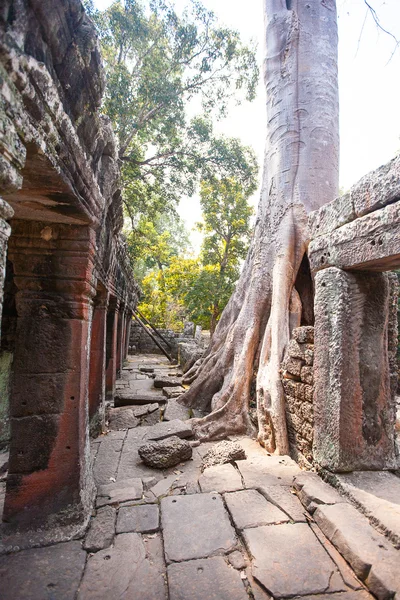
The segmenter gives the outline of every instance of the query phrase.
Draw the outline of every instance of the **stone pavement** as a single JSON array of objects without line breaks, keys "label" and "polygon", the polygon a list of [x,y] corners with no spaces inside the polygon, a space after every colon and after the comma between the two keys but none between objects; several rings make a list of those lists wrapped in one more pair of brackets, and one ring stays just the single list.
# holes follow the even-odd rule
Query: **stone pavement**
[{"label": "stone pavement", "polygon": [[[0,557],[0,599],[5,600],[106,600],[113,598],[128,600],[264,600],[272,598],[301,598],[305,600],[369,600],[371,591],[379,600],[400,599],[400,552],[395,547],[397,538],[383,535],[371,524],[367,510],[362,514],[355,508],[350,492],[344,486],[371,491],[373,485],[366,475],[341,476],[340,491],[324,482],[316,473],[302,471],[289,457],[271,456],[249,437],[236,438],[246,452],[246,459],[201,470],[202,457],[214,443],[192,444],[192,459],[167,470],[150,469],[141,462],[137,450],[142,443],[174,435],[191,440],[189,412],[164,394],[162,388],[154,388],[152,377],[179,379],[180,372],[157,357],[130,357],[118,385],[118,393],[142,400],[111,411],[109,425],[113,429],[92,442],[93,469],[97,487],[96,506],[85,538],[41,548],[26,549]],[[400,496],[386,492],[381,499],[398,506]],[[171,421],[160,419],[170,406]]]}]

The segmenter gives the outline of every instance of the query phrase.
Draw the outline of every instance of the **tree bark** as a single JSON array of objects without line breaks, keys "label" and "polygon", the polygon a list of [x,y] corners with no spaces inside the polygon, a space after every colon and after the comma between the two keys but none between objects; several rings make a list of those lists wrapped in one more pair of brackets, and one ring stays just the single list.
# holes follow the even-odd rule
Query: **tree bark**
[{"label": "tree bark", "polygon": [[[219,439],[230,434],[249,432],[253,429],[248,413],[251,387],[256,377],[256,387],[259,442],[272,452],[288,453],[288,443],[283,390],[280,378],[280,366],[292,329],[301,323],[302,314],[312,314],[312,307],[303,306],[295,282],[309,242],[307,214],[335,198],[338,193],[338,160],[339,156],[336,1],[330,0],[264,0],[266,32],[266,55],[264,73],[267,96],[267,133],[263,180],[253,240],[238,284],[221,317],[201,365],[187,375],[188,380],[195,379],[191,387],[182,397],[182,402],[189,406],[212,411],[205,418],[193,420],[194,431],[199,439]],[[302,298],[311,298],[306,293]]]}]

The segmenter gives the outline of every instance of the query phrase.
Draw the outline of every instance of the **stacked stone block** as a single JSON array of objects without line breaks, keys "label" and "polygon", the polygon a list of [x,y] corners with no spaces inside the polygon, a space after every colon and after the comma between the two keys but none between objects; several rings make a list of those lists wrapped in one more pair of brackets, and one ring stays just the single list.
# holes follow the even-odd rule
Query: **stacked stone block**
[{"label": "stacked stone block", "polygon": [[290,448],[292,456],[298,461],[309,463],[313,461],[312,445],[313,447],[314,427],[313,394],[314,388],[313,374],[314,352],[314,328],[309,326],[294,329],[292,338],[289,343],[282,366],[282,382],[285,394],[286,415]]}]

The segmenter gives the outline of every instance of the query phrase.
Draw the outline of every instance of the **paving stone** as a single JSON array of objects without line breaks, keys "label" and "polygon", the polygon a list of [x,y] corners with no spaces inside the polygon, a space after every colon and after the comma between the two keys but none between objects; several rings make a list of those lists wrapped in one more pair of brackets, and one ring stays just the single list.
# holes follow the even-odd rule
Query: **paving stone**
[{"label": "paving stone", "polygon": [[226,553],[235,549],[237,541],[235,532],[230,523],[228,514],[224,507],[221,496],[217,494],[197,494],[182,496],[169,496],[161,500],[161,519],[164,536],[165,554],[167,562],[188,560],[207,557],[212,555]]},{"label": "paving stone", "polygon": [[286,456],[261,456],[245,460],[240,460],[236,463],[244,479],[246,488],[253,488],[257,489],[261,486],[286,485],[292,485],[294,477],[302,472],[299,467],[293,460]]},{"label": "paving stone", "polygon": [[80,542],[76,541],[66,542],[47,547],[25,550],[0,557],[0,596],[2,600],[74,600],[82,575],[86,559],[86,553],[82,548]]},{"label": "paving stone", "polygon": [[109,423],[108,427],[112,430],[123,430],[131,428],[138,427],[139,421],[136,417],[133,410],[128,408],[115,408],[110,410],[108,417],[109,419]]},{"label": "paving stone", "polygon": [[350,590],[346,591],[333,594],[318,594],[310,596],[302,596],[300,600],[373,600],[373,596],[365,590],[353,591],[355,590]]},{"label": "paving stone", "polygon": [[182,382],[182,378],[180,377],[175,377],[169,374],[168,375],[164,375],[158,374],[154,380],[154,388],[175,387],[180,386]]},{"label": "paving stone", "polygon": [[167,569],[169,588],[170,600],[248,600],[248,596],[245,589],[238,572],[228,566],[222,557],[214,557],[201,560],[193,560],[183,563],[169,565]]},{"label": "paving stone", "polygon": [[[188,420],[190,417],[190,409],[178,403],[176,399],[170,398],[167,403],[164,413],[163,417],[165,421],[171,421],[176,419],[180,419],[182,421]],[[165,388],[168,389],[174,389],[172,388]]]},{"label": "paving stone", "polygon": [[123,507],[119,508],[116,530],[117,533],[137,532],[138,533],[151,533],[156,532],[159,528],[159,509],[157,505],[151,504],[144,504],[133,506]]},{"label": "paving stone", "polygon": [[[93,470],[93,474],[96,485],[105,484],[109,483],[111,478],[115,478],[117,472],[120,455],[123,444],[123,439],[117,439],[106,435],[102,440],[94,462]],[[125,437],[125,432],[123,432]]]},{"label": "paving stone", "polygon": [[243,489],[242,481],[240,473],[232,464],[223,464],[222,465],[218,465],[207,468],[202,474],[199,479],[199,485],[202,492],[210,492],[214,491],[222,493],[227,492],[241,490]]},{"label": "paving stone", "polygon": [[114,538],[115,531],[116,509],[110,506],[106,506],[99,509],[95,517],[91,520],[89,529],[83,545],[84,549],[91,552],[96,552],[110,546]]},{"label": "paving stone", "polygon": [[99,552],[89,557],[78,595],[78,600],[98,600],[102,598],[107,598],[151,600],[167,600],[163,576],[159,569],[147,558],[145,545],[140,535],[136,533],[126,533],[115,536],[114,547]]},{"label": "paving stone", "polygon": [[115,394],[114,403],[115,407],[120,407],[134,405],[142,405],[165,402],[166,398],[162,396],[161,389],[159,394],[155,393],[142,393],[134,391],[128,392],[119,392]]},{"label": "paving stone", "polygon": [[243,534],[248,548],[254,559],[252,570],[254,577],[276,598],[325,592],[329,588],[331,577],[337,569],[307,524],[297,523],[258,527],[244,530]]},{"label": "paving stone", "polygon": [[137,478],[133,478],[122,480],[107,485],[103,485],[98,488],[98,493],[96,503],[97,507],[100,507],[109,504],[125,502],[132,500],[137,500],[141,498],[143,493],[143,487],[141,479]]},{"label": "paving stone", "polygon": [[144,439],[149,440],[161,440],[173,436],[177,436],[181,438],[185,438],[190,437],[193,435],[192,429],[190,425],[178,419],[174,419],[176,420],[162,422],[158,423],[158,424],[148,428],[145,434]]},{"label": "paving stone", "polygon": [[163,390],[163,395],[167,398],[169,399],[176,398],[183,394],[185,390],[185,388],[181,386],[177,386],[175,387],[164,387]]},{"label": "paving stone", "polygon": [[296,494],[286,487],[273,485],[275,486],[259,486],[258,488],[263,495],[271,502],[276,505],[290,517],[291,521],[298,522],[307,522],[304,509]]},{"label": "paving stone", "polygon": [[154,367],[144,366],[140,366],[139,369],[141,372],[146,373],[154,373]]},{"label": "paving stone", "polygon": [[158,483],[149,490],[156,498],[164,496],[169,492],[172,487],[174,483],[180,476],[173,474],[158,481]]},{"label": "paving stone", "polygon": [[294,487],[298,492],[298,497],[307,510],[308,510],[312,515],[318,506],[323,504],[332,505],[332,504],[346,502],[346,499],[327,483],[322,480],[317,473],[307,472],[309,473],[303,473],[295,478]]},{"label": "paving stone", "polygon": [[141,417],[145,415],[149,414],[159,409],[159,404],[157,403],[151,403],[153,404],[144,405],[136,407],[133,407],[132,410],[133,414],[137,417]]},{"label": "paving stone", "polygon": [[[252,595],[253,593],[254,600],[271,600],[271,597],[258,583],[254,578],[251,572],[251,568],[248,567],[245,572],[247,579],[251,589]],[[333,600],[335,599],[330,599]]]},{"label": "paving stone", "polygon": [[364,581],[372,593],[380,600],[385,600],[400,592],[400,552],[393,547],[387,540],[370,525],[367,518],[362,515],[350,504],[338,504],[330,506],[326,505],[318,507],[314,514],[314,519],[322,531],[352,567],[359,578]]},{"label": "paving stone", "polygon": [[334,475],[339,488],[355,502],[359,509],[370,518],[372,518],[374,523],[379,525],[379,527],[399,549],[400,545],[400,478],[393,474],[386,471],[362,471],[338,475]]},{"label": "paving stone", "polygon": [[266,500],[260,493],[255,490],[243,490],[238,492],[230,493],[225,494],[224,498],[230,513],[237,529],[242,529],[252,527],[256,527],[276,523],[283,523],[289,521],[289,517],[275,506]]}]

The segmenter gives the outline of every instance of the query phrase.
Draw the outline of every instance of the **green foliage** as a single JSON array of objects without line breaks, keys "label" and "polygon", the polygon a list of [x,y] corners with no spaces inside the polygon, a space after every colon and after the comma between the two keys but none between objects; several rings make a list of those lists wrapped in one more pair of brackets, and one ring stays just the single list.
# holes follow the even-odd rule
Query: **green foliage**
[{"label": "green foliage", "polygon": [[[86,6],[98,29],[105,65],[107,80],[104,110],[111,119],[119,140],[124,202],[133,225],[143,216],[150,221],[156,215],[174,207],[181,195],[193,195],[200,178],[216,172],[223,176],[224,172],[239,167],[244,178],[250,179],[256,167],[254,155],[251,150],[242,146],[238,141],[213,137],[211,118],[224,116],[231,101],[250,100],[254,98],[258,74],[254,50],[242,44],[238,32],[219,26],[213,13],[207,10],[196,0],[190,0],[184,13],[180,16],[171,5],[161,0],[117,0],[104,11],[96,11],[91,0],[86,0]],[[187,106],[195,101],[203,116],[188,120]]]}]

